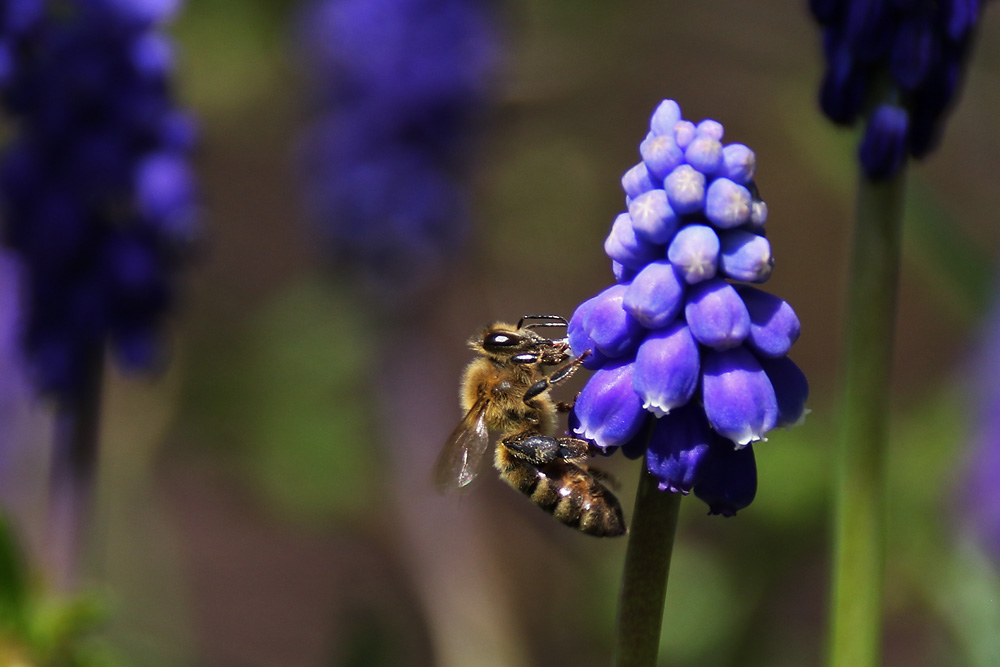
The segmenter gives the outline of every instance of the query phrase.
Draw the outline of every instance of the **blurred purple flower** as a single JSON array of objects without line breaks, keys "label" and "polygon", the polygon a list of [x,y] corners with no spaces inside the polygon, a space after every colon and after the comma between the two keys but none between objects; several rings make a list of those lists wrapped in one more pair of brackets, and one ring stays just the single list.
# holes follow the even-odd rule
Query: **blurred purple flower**
[{"label": "blurred purple flower", "polygon": [[440,281],[449,259],[467,237],[466,204],[463,183],[478,119],[489,99],[497,45],[486,0],[307,0],[300,13],[297,31],[306,72],[312,121],[302,140],[303,181],[307,208],[318,227],[332,262],[355,272],[378,297],[407,298]]},{"label": "blurred purple flower", "polygon": [[858,157],[870,179],[890,178],[903,165],[906,153],[920,159],[934,149],[943,131],[944,116],[952,105],[971,46],[983,4],[980,0],[948,0],[940,2],[887,2],[883,0],[850,0],[842,3],[829,0],[809,0],[813,16],[822,27],[826,69],[820,89],[820,107],[835,124],[852,125],[871,103],[875,110],[867,124]]},{"label": "blurred purple flower", "polygon": [[596,371],[582,391],[571,415],[571,428],[606,453],[620,447],[630,457],[646,452],[647,466],[665,492],[694,493],[709,505],[710,513],[730,516],[751,503],[756,491],[756,468],[751,445],[777,426],[791,426],[801,420],[809,388],[802,373],[786,354],[799,335],[799,321],[788,303],[759,289],[726,281],[766,282],[773,263],[763,228],[767,212],[754,184],[755,156],[747,146],[722,143],[724,127],[711,119],[696,125],[682,119],[679,105],[667,99],[653,113],[650,132],[639,149],[644,160],[629,170],[622,179],[629,211],[616,217],[604,249],[613,262],[617,283],[578,307],[567,329],[573,353],[595,352],[583,365]]},{"label": "blurred purple flower", "polygon": [[0,159],[0,206],[4,220],[4,242],[21,257],[27,297],[24,344],[35,382],[42,391],[64,397],[80,389],[88,356],[110,336],[118,361],[128,369],[147,369],[160,359],[159,330],[172,303],[174,273],[195,233],[195,185],[188,159],[194,139],[193,121],[172,105],[169,81],[173,66],[170,46],[158,25],[176,11],[179,0],[68,0],[56,6],[38,1],[20,0],[3,4],[1,44],[10,64],[0,82],[3,108],[14,122],[15,133]]},{"label": "blurred purple flower", "polygon": [[969,457],[958,488],[961,521],[1000,567],[1000,308],[996,307],[986,327],[973,373],[974,418]]}]

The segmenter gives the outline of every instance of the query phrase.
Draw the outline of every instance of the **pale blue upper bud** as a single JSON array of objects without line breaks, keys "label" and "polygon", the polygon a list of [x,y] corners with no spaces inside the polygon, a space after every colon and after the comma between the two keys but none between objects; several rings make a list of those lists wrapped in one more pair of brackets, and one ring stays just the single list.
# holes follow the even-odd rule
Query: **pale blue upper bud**
[{"label": "pale blue upper bud", "polygon": [[674,126],[681,120],[682,115],[681,110],[677,102],[673,100],[663,100],[654,112],[651,118],[650,128],[653,133],[657,135],[673,135]]},{"label": "pale blue upper bud", "polygon": [[691,224],[682,228],[675,236],[668,248],[667,255],[669,260],[678,270],[687,283],[692,284],[713,278],[716,274],[720,247],[720,242],[715,230],[706,225]]},{"label": "pale blue upper bud", "polygon": [[776,397],[778,408],[778,415],[775,426],[787,428],[801,424],[808,411],[805,407],[809,392],[807,379],[799,367],[787,357],[757,358],[766,373],[772,385]]},{"label": "pale blue upper bud", "polygon": [[708,186],[705,201],[705,215],[707,219],[719,228],[724,229],[734,228],[743,224],[749,220],[751,212],[752,197],[750,191],[745,187],[727,178],[717,178]]},{"label": "pale blue upper bud", "polygon": [[705,175],[689,165],[683,164],[670,173],[665,180],[664,187],[669,202],[674,211],[681,215],[700,211],[703,207],[705,202]]},{"label": "pale blue upper bud", "polygon": [[593,442],[602,449],[624,445],[640,430],[648,413],[642,409],[641,401],[632,386],[633,363],[629,360],[609,364],[594,372],[575,401],[573,409],[577,423],[573,432]]},{"label": "pale blue upper bud", "polygon": [[604,246],[605,251],[609,258],[616,261],[629,268],[639,269],[654,258],[660,256],[661,252],[654,246],[636,236],[629,213],[622,213],[617,216],[613,224]]},{"label": "pale blue upper bud", "polygon": [[746,346],[759,355],[767,357],[780,357],[786,355],[800,334],[800,322],[791,306],[785,301],[769,293],[747,286],[742,285],[736,287],[748,310],[751,322],[750,332],[746,341]]},{"label": "pale blue upper bud", "polygon": [[689,287],[689,295],[685,309],[685,318],[696,340],[706,346],[720,350],[731,348],[739,345],[748,336],[750,328],[750,316],[744,303],[732,285],[719,278],[715,278]]},{"label": "pale blue upper bud", "polygon": [[698,386],[700,369],[699,348],[688,327],[680,320],[668,327],[651,332],[640,345],[636,357],[633,379],[633,387],[643,401],[642,407],[657,416],[661,417],[688,403]]},{"label": "pale blue upper bud", "polygon": [[765,282],[770,277],[774,263],[769,241],[765,238],[747,231],[735,229],[720,232],[720,255],[719,264],[721,273],[734,280],[757,283]]},{"label": "pale blue upper bud", "polygon": [[660,490],[687,495],[700,478],[700,462],[707,456],[713,436],[702,412],[695,405],[676,410],[657,420],[651,435],[648,448],[647,467],[651,474],[659,480],[658,486]]},{"label": "pale blue upper bud", "polygon": [[698,123],[696,128],[699,133],[707,135],[718,141],[722,141],[724,134],[724,127],[720,122],[710,119],[705,119]]},{"label": "pale blue upper bud", "polygon": [[655,178],[662,182],[670,172],[684,161],[684,153],[676,144],[672,134],[665,135],[655,135],[648,137],[640,145],[640,153],[649,173]]},{"label": "pale blue upper bud", "polygon": [[657,186],[651,178],[646,166],[642,161],[627,170],[621,179],[621,183],[626,195],[634,199],[643,193],[653,189]]},{"label": "pale blue upper bud", "polygon": [[646,331],[637,320],[623,309],[622,302],[629,285],[625,284],[617,284],[608,288],[592,299],[593,303],[583,315],[582,326],[598,350],[605,355],[612,358],[624,355],[636,349]]},{"label": "pale blue upper bud", "polygon": [[698,131],[693,139],[686,148],[684,154],[686,162],[699,171],[707,175],[713,175],[723,167],[723,148],[721,142],[713,136]]},{"label": "pale blue upper bud", "polygon": [[628,206],[634,232],[639,238],[653,244],[666,244],[676,233],[679,222],[678,216],[670,206],[665,191],[661,189],[654,189],[635,198]]},{"label": "pale blue upper bud", "polygon": [[674,139],[680,149],[685,150],[694,139],[697,134],[696,126],[691,122],[686,120],[682,120],[677,122],[673,129]]},{"label": "pale blue upper bud", "polygon": [[669,261],[665,260],[652,261],[641,269],[626,290],[621,307],[643,326],[649,329],[655,329],[669,324],[680,312],[684,296],[685,284]]},{"label": "pale blue upper bud", "polygon": [[754,179],[756,167],[756,157],[754,151],[742,144],[736,143],[727,145],[723,149],[723,166],[720,175],[725,177],[741,185],[747,185]]},{"label": "pale blue upper bud", "polygon": [[754,355],[742,345],[728,350],[704,350],[702,357],[702,398],[706,416],[713,429],[721,436],[741,446],[763,438],[777,423],[778,407],[775,392],[767,375]]}]

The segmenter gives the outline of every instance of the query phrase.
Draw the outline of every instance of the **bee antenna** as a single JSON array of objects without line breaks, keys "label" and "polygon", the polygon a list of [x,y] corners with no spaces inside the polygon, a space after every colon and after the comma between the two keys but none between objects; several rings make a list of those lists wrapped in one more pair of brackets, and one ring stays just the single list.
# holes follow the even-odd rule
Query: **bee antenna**
[{"label": "bee antenna", "polygon": [[[567,326],[568,323],[564,317],[557,315],[523,315],[518,322],[517,329],[528,328]],[[540,322],[524,325],[525,322],[531,320],[549,320],[549,322]]]}]

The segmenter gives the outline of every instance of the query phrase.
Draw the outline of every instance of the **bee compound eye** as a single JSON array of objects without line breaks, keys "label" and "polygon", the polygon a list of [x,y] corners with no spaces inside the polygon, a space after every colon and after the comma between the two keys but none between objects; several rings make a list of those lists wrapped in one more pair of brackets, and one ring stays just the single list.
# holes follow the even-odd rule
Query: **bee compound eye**
[{"label": "bee compound eye", "polygon": [[507,333],[495,332],[487,335],[484,340],[484,345],[488,348],[492,347],[497,348],[508,348],[517,345],[520,341],[520,337]]}]

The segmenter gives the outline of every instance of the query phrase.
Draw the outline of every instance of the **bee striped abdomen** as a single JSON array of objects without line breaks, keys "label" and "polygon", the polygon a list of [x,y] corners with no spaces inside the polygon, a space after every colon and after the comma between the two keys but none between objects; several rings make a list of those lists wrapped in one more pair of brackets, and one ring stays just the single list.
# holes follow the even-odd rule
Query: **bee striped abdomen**
[{"label": "bee striped abdomen", "polygon": [[532,502],[564,524],[594,536],[618,536],[626,532],[623,514],[617,499],[587,471],[571,463],[557,461],[538,467],[514,455],[502,445],[496,448],[496,466],[505,482],[531,498]]}]

